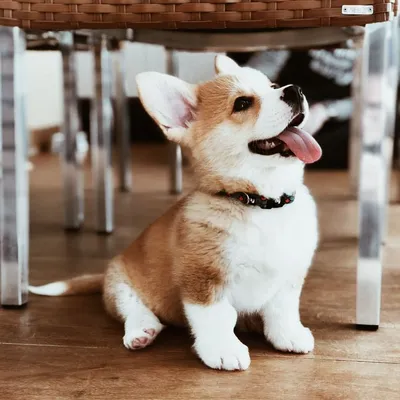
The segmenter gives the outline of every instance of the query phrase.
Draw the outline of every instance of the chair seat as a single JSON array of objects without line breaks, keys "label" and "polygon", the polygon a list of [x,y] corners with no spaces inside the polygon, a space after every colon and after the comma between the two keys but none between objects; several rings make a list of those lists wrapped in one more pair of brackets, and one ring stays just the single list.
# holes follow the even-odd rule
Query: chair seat
[{"label": "chair seat", "polygon": [[249,51],[278,50],[285,48],[294,50],[334,46],[335,47],[351,47],[353,42],[363,37],[364,32],[364,28],[359,26],[346,28],[334,27],[329,27],[302,29],[269,30],[263,31],[217,31],[213,30],[198,32],[200,31],[185,31],[141,30],[135,31],[132,39],[136,42],[159,45],[176,50],[202,52],[208,51],[215,52],[238,52]]},{"label": "chair seat", "polygon": [[[185,0],[121,0],[49,0],[10,0],[0,3],[0,25],[20,27],[26,29],[59,30],[92,29],[124,29],[129,28],[140,29],[217,29],[298,28],[332,26],[342,27],[365,24],[390,20],[397,11],[398,0],[374,0],[366,1],[334,0],[258,0],[253,1],[243,0]],[[355,3],[359,6],[351,5]]]},{"label": "chair seat", "polygon": [[[97,34],[106,34],[110,39],[134,41],[139,43],[160,45],[166,48],[181,51],[206,52],[238,52],[288,49],[297,50],[313,48],[344,47],[353,47],[355,43],[363,37],[365,28],[357,25],[352,27],[329,27],[300,29],[252,30],[241,31],[233,30],[210,30],[206,31],[188,30],[167,30],[145,29],[133,31],[123,29],[117,30],[97,30]],[[46,32],[35,30],[28,30],[26,34],[27,42],[27,48],[31,50],[48,50],[53,51],[59,49],[59,40],[58,33],[54,31]],[[75,34],[75,49],[80,50],[88,50],[88,43],[92,30],[77,30]]]}]

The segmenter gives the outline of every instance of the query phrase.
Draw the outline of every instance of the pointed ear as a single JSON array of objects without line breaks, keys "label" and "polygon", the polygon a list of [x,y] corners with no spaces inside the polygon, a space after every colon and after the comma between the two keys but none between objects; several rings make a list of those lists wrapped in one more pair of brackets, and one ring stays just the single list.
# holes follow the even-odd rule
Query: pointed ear
[{"label": "pointed ear", "polygon": [[217,74],[235,74],[240,68],[240,67],[235,61],[228,57],[224,55],[217,55],[215,59],[215,70]]},{"label": "pointed ear", "polygon": [[179,143],[184,140],[184,136],[190,123],[194,120],[197,99],[196,94],[196,87],[185,82],[175,77],[168,75],[155,72],[145,72],[137,75],[136,80],[138,88],[139,97],[145,109],[160,127],[168,138],[173,141]]}]

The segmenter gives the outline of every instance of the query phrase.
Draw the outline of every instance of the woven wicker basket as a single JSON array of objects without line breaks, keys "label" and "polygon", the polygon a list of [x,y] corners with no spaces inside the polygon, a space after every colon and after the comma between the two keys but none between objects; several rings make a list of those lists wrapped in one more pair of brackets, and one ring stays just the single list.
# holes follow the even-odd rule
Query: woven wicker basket
[{"label": "woven wicker basket", "polygon": [[[58,30],[83,29],[149,28],[166,29],[246,29],[269,28],[296,28],[307,27],[364,25],[368,23],[387,21],[392,18],[397,7],[398,0],[18,0],[0,0],[0,25],[17,26],[28,29]],[[347,5],[360,5],[373,6],[373,15],[344,15],[341,7]]]}]

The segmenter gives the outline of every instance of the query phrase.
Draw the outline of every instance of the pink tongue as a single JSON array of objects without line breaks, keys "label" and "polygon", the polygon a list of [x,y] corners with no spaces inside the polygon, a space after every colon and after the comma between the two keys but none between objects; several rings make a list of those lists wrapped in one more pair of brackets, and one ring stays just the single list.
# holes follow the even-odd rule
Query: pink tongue
[{"label": "pink tongue", "polygon": [[321,148],[317,142],[310,134],[303,130],[299,128],[295,127],[289,127],[277,137],[284,142],[288,147],[296,156],[298,158],[305,163],[313,163],[319,160],[322,154]]}]

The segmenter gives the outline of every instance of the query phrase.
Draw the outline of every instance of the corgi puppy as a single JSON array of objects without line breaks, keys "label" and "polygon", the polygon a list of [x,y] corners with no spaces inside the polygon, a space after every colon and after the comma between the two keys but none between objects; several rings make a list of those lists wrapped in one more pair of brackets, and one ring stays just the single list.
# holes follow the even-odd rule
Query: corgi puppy
[{"label": "corgi puppy", "polygon": [[52,296],[102,291],[106,310],[125,325],[124,347],[133,350],[141,349],[151,344],[166,325],[189,326],[194,338],[194,349],[201,360],[210,368],[228,370],[246,370],[250,364],[249,348],[235,336],[234,328],[260,331],[277,350],[298,353],[308,353],[314,349],[314,339],[310,330],[300,322],[299,301],[303,284],[317,247],[318,237],[316,205],[303,182],[304,164],[317,161],[321,155],[321,149],[313,137],[301,129],[308,115],[308,103],[300,88],[292,85],[277,87],[263,74],[251,68],[241,68],[232,59],[221,55],[215,60],[216,74],[214,79],[198,85],[189,84],[175,77],[153,72],[141,73],[136,77],[140,98],[145,108],[169,139],[181,145],[190,157],[197,187],[147,228],[126,250],[111,261],[104,275],[89,275],[29,289],[33,293]]}]

